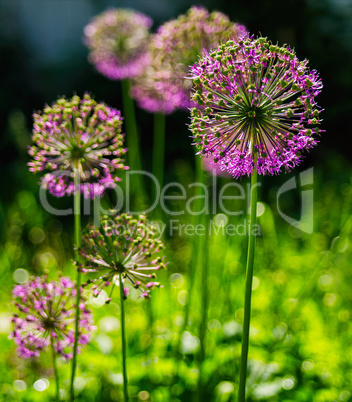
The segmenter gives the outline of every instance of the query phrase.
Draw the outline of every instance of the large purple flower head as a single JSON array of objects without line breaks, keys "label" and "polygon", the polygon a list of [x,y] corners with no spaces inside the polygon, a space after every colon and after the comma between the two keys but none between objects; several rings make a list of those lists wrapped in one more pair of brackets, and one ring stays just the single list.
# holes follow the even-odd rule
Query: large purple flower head
[{"label": "large purple flower head", "polygon": [[148,44],[149,30],[152,25],[152,20],[147,16],[141,13],[125,9],[109,9],[109,10],[94,18],[84,29],[85,36],[84,41],[90,51],[89,58],[90,62],[95,65],[96,69],[105,76],[113,80],[127,79],[138,76],[143,70],[147,61],[146,49]]},{"label": "large purple flower head", "polygon": [[313,147],[318,141],[313,137],[322,131],[316,126],[321,122],[319,117],[321,111],[314,98],[321,92],[322,84],[316,71],[308,69],[308,60],[299,61],[291,48],[274,45],[265,38],[251,39],[237,42],[229,41],[210,53],[204,52],[203,57],[190,69],[194,85],[192,98],[200,106],[192,110],[190,128],[200,155],[208,155],[224,170],[228,171],[236,178],[251,174],[255,169],[261,175],[278,173],[283,170],[288,171],[300,163],[303,151]]},{"label": "large purple flower head", "polygon": [[[88,226],[83,234],[81,246],[79,250],[81,257],[78,267],[83,273],[97,273],[98,277],[88,280],[86,285],[93,283],[93,292],[96,296],[106,287],[111,285],[111,295],[115,285],[119,283],[119,275],[122,274],[124,285],[128,283],[141,291],[141,297],[150,298],[150,290],[156,287],[160,287],[160,283],[155,281],[157,271],[165,267],[164,258],[160,253],[164,246],[159,237],[157,227],[148,222],[145,215],[141,215],[135,218],[125,213],[120,215],[103,216],[100,226],[96,227],[92,225]],[[124,294],[126,298],[130,290],[128,286],[124,287]]]},{"label": "large purple flower head", "polygon": [[[76,295],[75,284],[68,278],[62,277],[57,281],[48,282],[47,277],[37,277],[27,283],[15,286],[13,292],[14,303],[20,313],[13,315],[14,330],[10,336],[16,342],[19,355],[24,358],[38,357],[41,351],[48,348],[51,343],[57,354],[62,356],[66,359],[72,358],[75,333]],[[80,314],[78,343],[81,347],[89,342],[91,333],[94,328],[92,324],[92,315],[86,306],[84,298],[82,294],[79,306]]]},{"label": "large purple flower head", "polygon": [[191,7],[186,14],[166,23],[159,28],[157,33],[153,35],[149,48],[150,62],[144,73],[135,80],[132,93],[142,108],[152,112],[170,113],[177,109],[186,109],[194,104],[190,101],[190,89],[193,82],[187,76],[189,65],[195,63],[201,54],[203,49],[209,50],[230,39],[236,40],[248,36],[246,29],[241,25],[231,22],[226,15],[219,12],[209,13],[204,7]]},{"label": "large purple flower head", "polygon": [[59,99],[51,106],[46,106],[43,111],[34,114],[33,141],[34,145],[30,147],[29,152],[33,159],[29,164],[30,170],[35,173],[40,172],[44,173],[40,184],[52,194],[59,197],[70,195],[75,192],[74,177],[79,174],[80,190],[86,198],[101,196],[106,188],[114,187],[120,179],[112,174],[119,169],[128,169],[124,164],[123,157],[127,150],[123,146],[123,134],[121,134],[122,118],[119,111],[107,106],[103,103],[98,103],[88,95],[84,95],[83,99],[77,96],[67,99],[63,98]]}]

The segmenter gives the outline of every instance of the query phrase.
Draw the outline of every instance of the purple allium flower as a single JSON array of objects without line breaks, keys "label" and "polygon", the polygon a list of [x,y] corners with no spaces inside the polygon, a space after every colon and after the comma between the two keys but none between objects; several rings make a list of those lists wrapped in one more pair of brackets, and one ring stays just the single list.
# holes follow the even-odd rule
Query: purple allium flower
[{"label": "purple allium flower", "polygon": [[[157,271],[166,266],[160,253],[164,246],[158,235],[156,228],[148,223],[145,215],[141,215],[135,218],[127,214],[103,216],[99,227],[88,226],[83,234],[81,246],[79,250],[81,258],[78,267],[84,273],[98,273],[98,278],[88,280],[85,285],[93,283],[93,292],[96,296],[107,286],[112,285],[111,294],[115,285],[119,283],[119,275],[121,272],[124,284],[128,282],[137,289],[141,289],[141,297],[150,298],[150,290],[156,287],[161,287],[160,283],[154,281]],[[127,299],[129,291],[128,287],[124,287],[124,295]]]},{"label": "purple allium flower", "polygon": [[113,80],[117,80],[131,78],[138,76],[144,69],[148,58],[146,52],[149,36],[149,30],[152,25],[152,19],[141,13],[125,9],[110,9],[96,17],[85,27],[84,32],[85,33],[84,42],[90,50],[89,61],[94,64],[97,70],[105,76]]},{"label": "purple allium flower", "polygon": [[29,152],[33,159],[29,164],[30,170],[35,173],[40,172],[44,173],[40,183],[43,188],[48,189],[51,194],[60,197],[73,194],[75,190],[74,179],[75,171],[80,174],[80,190],[86,198],[101,196],[106,188],[114,187],[116,182],[122,180],[117,177],[113,177],[114,170],[121,169],[129,169],[124,164],[123,157],[127,150],[123,146],[123,134],[121,134],[122,118],[120,112],[102,103],[98,103],[86,94],[81,100],[79,96],[74,96],[70,99],[60,98],[51,106],[46,106],[43,112],[34,113],[33,141],[34,145],[30,147]]},{"label": "purple allium flower", "polygon": [[152,112],[170,113],[177,109],[185,109],[194,105],[190,98],[190,89],[193,82],[187,76],[189,65],[194,64],[201,55],[203,49],[209,50],[230,39],[236,40],[248,36],[246,29],[241,25],[229,21],[228,17],[219,12],[209,13],[204,7],[191,7],[185,15],[181,15],[175,20],[167,22],[159,28],[157,33],[153,35],[149,48],[150,62],[144,73],[135,80],[132,90],[132,94],[136,99],[140,107]]},{"label": "purple allium flower", "polygon": [[315,98],[321,91],[322,83],[316,71],[308,69],[308,60],[299,61],[291,48],[274,45],[265,38],[251,39],[235,42],[229,41],[211,53],[205,52],[197,64],[191,67],[194,88],[192,98],[200,106],[192,110],[190,127],[199,153],[213,158],[214,162],[219,164],[220,168],[229,172],[236,178],[251,174],[256,169],[259,174],[276,174],[284,170],[289,171],[301,162],[303,151],[313,147],[317,142],[313,135],[322,132],[317,126],[321,121],[319,117],[321,110],[316,103]]},{"label": "purple allium flower", "polygon": [[[47,276],[37,277],[30,281],[20,285],[16,285],[13,290],[14,304],[20,312],[14,315],[12,319],[14,326],[14,330],[10,336],[16,342],[19,355],[24,358],[38,357],[40,352],[48,347],[52,343],[53,347],[57,354],[63,356],[66,360],[72,358],[72,352],[74,343],[75,331],[76,297],[76,293],[75,284],[68,278],[62,277],[57,281],[47,282]],[[90,334],[93,329],[91,312],[86,307],[84,298],[81,294],[79,309],[80,308],[79,334],[78,343],[82,346],[88,343],[90,339]]]}]

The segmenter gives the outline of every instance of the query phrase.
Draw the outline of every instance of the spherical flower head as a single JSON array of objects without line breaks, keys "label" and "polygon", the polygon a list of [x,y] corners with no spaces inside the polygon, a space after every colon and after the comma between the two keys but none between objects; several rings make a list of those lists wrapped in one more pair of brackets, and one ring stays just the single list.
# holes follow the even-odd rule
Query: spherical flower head
[{"label": "spherical flower head", "polygon": [[190,89],[193,83],[187,76],[189,65],[194,64],[201,55],[203,49],[209,50],[230,39],[236,40],[248,36],[246,29],[241,25],[231,22],[226,15],[216,11],[211,13],[202,7],[191,7],[186,14],[166,23],[159,28],[157,33],[152,36],[149,48],[150,63],[142,75],[135,80],[132,93],[141,107],[151,112],[171,113],[176,109],[186,109],[193,104],[190,99]]},{"label": "spherical flower head", "polygon": [[[51,343],[57,355],[64,357],[68,361],[72,356],[75,334],[76,296],[75,284],[68,277],[60,277],[58,281],[48,281],[46,276],[35,278],[23,284],[15,286],[13,292],[13,302],[18,311],[13,317],[14,330],[10,336],[16,343],[19,356],[23,358],[39,357],[40,352],[48,348]],[[81,295],[79,307],[80,311],[78,342],[79,346],[78,351],[89,342],[91,333],[95,328],[92,324],[92,313],[87,309],[85,298]]]},{"label": "spherical flower head", "polygon": [[101,74],[113,80],[129,79],[138,76],[143,70],[148,59],[146,53],[149,37],[149,30],[152,25],[152,19],[141,13],[125,9],[110,9],[95,18],[84,28],[84,42],[90,51],[89,60]]},{"label": "spherical flower head", "polygon": [[321,122],[319,117],[321,110],[314,99],[321,92],[322,84],[316,71],[308,69],[308,60],[299,61],[293,50],[286,46],[282,47],[274,45],[265,38],[253,38],[235,43],[231,41],[221,45],[211,53],[205,52],[199,62],[190,68],[194,86],[192,98],[200,106],[191,110],[191,121],[190,128],[200,155],[209,155],[220,168],[229,172],[236,178],[252,174],[255,169],[261,175],[278,173],[282,171],[289,171],[302,161],[302,152],[314,146],[317,142],[313,135],[321,132],[317,125]]},{"label": "spherical flower head", "polygon": [[51,106],[46,106],[42,112],[34,113],[33,140],[34,145],[29,148],[29,153],[32,157],[32,161],[28,164],[31,171],[35,173],[40,172],[44,174],[40,182],[41,186],[57,197],[74,194],[76,190],[74,182],[75,175],[77,175],[80,183],[79,188],[86,198],[92,198],[103,195],[105,189],[114,187],[121,179],[113,175],[115,170],[128,169],[124,164],[123,157],[127,150],[123,146],[123,134],[121,134],[122,118],[120,112],[102,103],[98,103],[86,94],[81,100],[79,96],[74,96],[70,99],[60,98]]},{"label": "spherical flower head", "polygon": [[102,218],[100,225],[96,227],[92,225],[88,226],[83,234],[81,246],[79,250],[81,258],[78,267],[83,273],[91,273],[96,274],[95,279],[89,279],[85,285],[93,284],[92,291],[97,297],[103,288],[111,286],[111,295],[115,285],[119,285],[119,276],[122,275],[124,290],[124,297],[127,298],[129,291],[128,284],[141,291],[141,297],[149,298],[151,290],[156,287],[161,287],[160,283],[155,281],[157,271],[166,267],[164,257],[159,254],[165,248],[162,242],[158,237],[158,232],[152,224],[148,223],[145,215],[134,217],[127,214],[113,215],[107,215]]}]

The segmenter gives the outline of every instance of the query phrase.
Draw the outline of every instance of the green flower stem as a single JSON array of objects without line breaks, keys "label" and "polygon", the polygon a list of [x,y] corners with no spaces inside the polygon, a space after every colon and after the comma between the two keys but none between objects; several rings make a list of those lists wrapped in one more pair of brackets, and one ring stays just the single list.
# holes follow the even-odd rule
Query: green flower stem
[{"label": "green flower stem", "polygon": [[[142,170],[141,154],[138,131],[137,127],[134,103],[130,95],[131,85],[131,80],[122,80],[121,82],[124,117],[126,121],[126,139],[128,151],[127,153],[128,157],[128,161],[131,171],[135,170],[139,171]],[[140,175],[130,175],[131,190],[136,194],[138,200],[140,201],[144,199],[145,193],[143,184]]]},{"label": "green flower stem", "polygon": [[[165,122],[166,118],[165,114],[161,113],[154,113],[154,126],[153,149],[153,157],[152,172],[159,184],[161,189],[163,187],[164,171],[164,164],[165,142]],[[156,193],[154,195],[153,202],[155,199]]]},{"label": "green flower stem", "polygon": [[248,242],[247,265],[246,269],[245,292],[244,317],[242,337],[242,346],[240,368],[240,374],[238,396],[238,402],[245,402],[246,381],[247,371],[248,352],[250,324],[251,302],[254,257],[255,253],[255,237],[253,229],[256,223],[257,205],[257,171],[255,170],[251,177],[251,189],[250,212],[250,228]]},{"label": "green flower stem", "polygon": [[122,274],[120,271],[119,278],[120,293],[121,309],[121,331],[122,353],[122,360],[123,376],[124,398],[125,402],[127,402],[129,398],[128,397],[128,381],[127,377],[126,360],[126,343],[125,328],[125,324],[124,295],[124,291],[122,279]]},{"label": "green flower stem", "polygon": [[60,399],[60,394],[59,389],[60,391],[59,384],[59,375],[56,362],[56,355],[54,347],[52,337],[50,342],[51,346],[52,356],[53,365],[55,377],[56,387],[56,400],[59,401]]},{"label": "green flower stem", "polygon": [[[77,289],[76,302],[76,310],[75,333],[74,346],[73,350],[72,367],[71,377],[70,394],[70,400],[74,402],[74,382],[77,363],[77,349],[78,345],[79,325],[79,317],[80,309],[79,311],[80,296],[81,272],[77,268],[76,291]],[[78,262],[79,256],[78,249],[80,245],[81,219],[80,213],[81,201],[81,197],[79,189],[80,183],[80,178],[78,173],[76,170],[74,180],[75,187],[74,202],[74,234],[75,244],[77,249],[75,255],[76,262]]]},{"label": "green flower stem", "polygon": [[204,401],[203,394],[204,390],[202,386],[203,368],[203,362],[206,356],[206,336],[208,320],[209,290],[209,255],[203,250],[209,250],[210,246],[209,237],[209,228],[210,228],[208,215],[202,213],[202,222],[205,228],[205,232],[204,236],[201,236],[198,261],[202,269],[201,304],[202,302],[201,319],[199,338],[200,342],[199,363],[198,395],[198,402]]},{"label": "green flower stem", "polygon": [[[147,360],[148,359],[152,362],[153,362],[154,334],[154,329],[155,315],[153,309],[153,304],[150,300],[146,300],[145,307],[146,307],[148,322],[149,333],[151,340],[150,344],[147,348],[145,353],[146,353]],[[154,370],[150,369],[148,373],[150,379],[152,379],[154,374]]]},{"label": "green flower stem", "polygon": [[[153,150],[152,167],[152,172],[157,181],[158,185],[155,187],[152,183],[152,196],[151,203],[153,204],[160,195],[157,190],[159,185],[160,192],[162,190],[164,179],[164,165],[165,143],[165,129],[166,115],[162,113],[155,113],[154,116]],[[150,358],[152,358],[153,342],[154,338],[153,333],[154,324],[153,303],[147,303],[148,317],[149,322],[148,325],[150,329],[150,334],[152,341],[148,351]],[[161,218],[163,213],[160,202],[158,202],[154,211],[154,215],[157,218]],[[149,375],[153,375],[153,370],[150,370]]]},{"label": "green flower stem", "polygon": [[[179,350],[182,333],[187,329],[190,312],[191,302],[194,290],[195,277],[196,271],[199,259],[200,241],[200,236],[193,236],[192,253],[192,257],[190,263],[189,270],[190,274],[189,278],[188,293],[187,302],[185,306],[184,315],[184,322],[181,330],[179,334],[178,349]],[[196,156],[196,169],[195,182],[204,184],[205,180],[205,174],[202,168],[201,161],[200,157]],[[193,224],[196,226],[201,223],[202,217],[202,213],[197,215],[193,215]],[[196,186],[195,196],[199,196],[200,191],[200,186]],[[201,200],[199,197],[197,207],[200,206]]]}]

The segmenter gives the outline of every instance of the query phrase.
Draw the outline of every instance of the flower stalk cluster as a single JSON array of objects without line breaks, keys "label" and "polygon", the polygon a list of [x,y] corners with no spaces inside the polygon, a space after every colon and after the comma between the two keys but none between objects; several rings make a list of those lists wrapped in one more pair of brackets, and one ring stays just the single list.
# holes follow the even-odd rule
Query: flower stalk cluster
[{"label": "flower stalk cluster", "polygon": [[322,83],[316,71],[308,69],[308,60],[299,61],[294,51],[286,46],[281,47],[274,45],[265,38],[251,38],[237,42],[229,41],[211,52],[204,51],[201,59],[190,69],[194,87],[191,98],[199,105],[191,111],[191,121],[190,128],[193,134],[194,142],[200,155],[208,155],[221,169],[230,173],[236,178],[252,174],[255,169],[261,175],[280,173],[282,170],[289,171],[301,162],[303,151],[311,148],[318,142],[314,135],[319,135],[322,131],[319,127],[321,110],[314,99],[322,90]]},{"label": "flower stalk cluster", "polygon": [[79,188],[86,198],[93,198],[97,196],[102,196],[106,188],[114,187],[121,179],[113,175],[115,170],[128,169],[124,164],[124,155],[127,151],[123,146],[124,135],[121,133],[122,119],[120,112],[102,103],[98,103],[87,94],[82,99],[76,95],[70,99],[60,98],[51,106],[46,106],[42,112],[34,113],[33,144],[28,150],[33,159],[29,163],[30,171],[44,174],[40,183],[43,188],[48,189],[50,193],[58,197],[74,194],[76,190],[74,180],[76,174],[80,183]]}]

